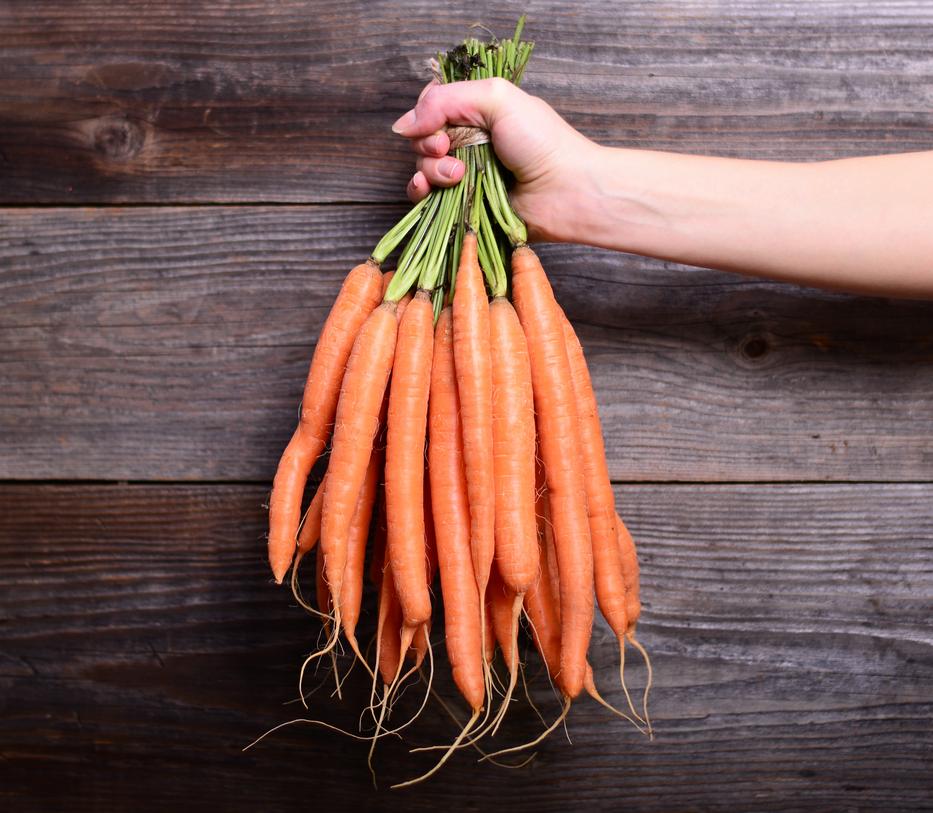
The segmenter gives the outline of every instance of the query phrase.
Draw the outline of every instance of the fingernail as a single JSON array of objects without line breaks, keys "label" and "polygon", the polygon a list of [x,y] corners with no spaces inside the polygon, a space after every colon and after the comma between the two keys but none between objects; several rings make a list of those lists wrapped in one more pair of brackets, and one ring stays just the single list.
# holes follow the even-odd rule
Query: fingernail
[{"label": "fingernail", "polygon": [[404,131],[411,127],[416,121],[416,110],[410,110],[398,119],[392,126],[392,131],[397,134],[404,134]]},{"label": "fingernail", "polygon": [[439,150],[440,139],[440,135],[436,135],[429,138],[426,143],[427,148],[430,152],[435,153]]},{"label": "fingernail", "polygon": [[437,166],[439,173],[450,179],[454,178],[459,168],[459,161],[450,157],[440,160]]}]

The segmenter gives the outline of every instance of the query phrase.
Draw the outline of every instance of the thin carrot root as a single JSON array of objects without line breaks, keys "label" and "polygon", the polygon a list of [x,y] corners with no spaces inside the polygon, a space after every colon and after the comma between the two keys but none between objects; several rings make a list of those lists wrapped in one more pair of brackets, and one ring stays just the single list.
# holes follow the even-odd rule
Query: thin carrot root
[{"label": "thin carrot root", "polygon": [[490,735],[495,736],[508,710],[517,681],[519,663],[518,658],[518,628],[519,620],[522,610],[523,594],[516,594],[513,607],[511,626],[512,650],[511,664],[509,666],[510,677],[508,686],[499,711],[491,723]]},{"label": "thin carrot root", "polygon": [[341,691],[342,681],[339,672],[336,653],[335,649],[331,649],[329,655],[331,661],[335,684],[335,690],[331,697],[335,695],[342,700],[342,689]]},{"label": "thin carrot root", "polygon": [[298,579],[298,571],[300,563],[305,553],[298,552],[292,566],[291,585],[292,594],[298,604],[309,613],[323,619],[328,619],[331,617],[326,614],[313,607],[305,601],[301,593],[300,586]]},{"label": "thin carrot root", "polygon": [[531,697],[524,667],[520,666],[520,670],[524,692],[526,698],[529,704],[543,725],[546,726],[547,724],[543,716]]},{"label": "thin carrot root", "polygon": [[[454,722],[457,725],[462,727],[464,725],[456,713],[444,699],[432,688],[428,690],[430,695]],[[520,762],[513,765],[509,764],[493,759],[488,760],[493,764],[504,769],[517,769],[528,765],[537,755],[536,751]],[[474,741],[467,743],[483,756],[487,755],[485,751]],[[428,750],[423,748],[416,748],[409,751],[412,753]],[[425,678],[421,675],[423,682]]]},{"label": "thin carrot root", "polygon": [[647,669],[647,679],[643,697],[643,704],[644,718],[650,739],[654,740],[653,729],[648,710],[648,700],[653,681],[653,671],[650,659],[647,652],[641,643],[637,641],[634,635],[634,630],[630,630],[627,634],[628,639],[636,648],[642,656]]},{"label": "thin carrot root", "polygon": [[530,742],[520,745],[494,752],[485,756],[478,761],[481,762],[510,753],[521,751],[536,746],[549,736],[554,730],[564,722],[569,712],[572,701],[570,697],[565,697],[563,709],[559,717],[540,735]]},{"label": "thin carrot root", "polygon": [[405,782],[392,785],[392,789],[398,789],[415,785],[425,781],[438,772],[454,752],[459,748],[461,743],[476,723],[482,711],[481,709],[476,709],[466,724],[451,745],[447,749],[444,754],[434,767],[426,773],[414,779]]},{"label": "thin carrot root", "polygon": [[637,722],[626,713],[614,707],[603,698],[599,692],[591,675],[588,675],[583,686],[592,699],[611,712],[630,723],[642,734],[648,734],[648,730]]},{"label": "thin carrot root", "polygon": [[340,628],[340,615],[338,609],[333,620],[334,626],[334,631],[325,647],[313,653],[307,657],[303,663],[300,671],[298,684],[299,694],[302,698],[302,702],[305,708],[308,708],[307,704],[304,699],[304,695],[302,689],[304,676],[307,666],[311,663],[334,649],[338,641]]},{"label": "thin carrot root", "polygon": [[279,724],[271,728],[243,748],[240,752],[245,752],[250,749],[275,732],[281,729],[292,725],[301,723],[319,726],[343,735],[355,740],[368,741],[369,737],[358,735],[323,721],[314,719],[302,718],[297,718]]},{"label": "thin carrot root", "polygon": [[[433,683],[434,670],[433,649],[428,638],[427,643],[427,650],[429,665],[428,689],[418,709],[408,721],[394,729],[385,732],[394,734],[400,732],[415,722],[423,711],[427,703],[431,686]],[[389,712],[391,715],[392,705],[395,701],[390,697],[397,689],[398,673],[391,687],[389,687],[390,696],[389,707]],[[406,676],[412,673],[411,669]]]},{"label": "thin carrot root", "polygon": [[370,750],[368,756],[368,766],[373,779],[374,787],[376,786],[376,780],[375,773],[372,767],[372,760],[377,740],[382,737],[390,734],[398,736],[400,732],[415,722],[423,711],[426,706],[432,688],[434,672],[433,647],[430,642],[430,638],[426,635],[427,652],[429,663],[429,676],[427,682],[427,689],[421,704],[416,712],[410,719],[400,726],[380,732],[383,720],[399,677],[404,659],[400,660],[398,670],[391,686],[386,685],[375,732],[372,738]]},{"label": "thin carrot root", "polygon": [[625,636],[620,636],[618,640],[620,649],[620,657],[619,674],[621,686],[625,695],[629,709],[634,717],[640,722],[647,726],[647,722],[636,710],[626,684],[624,671],[625,667]]},{"label": "thin carrot root", "polygon": [[369,675],[374,679],[376,677],[374,669],[370,667],[366,659],[360,650],[358,641],[354,633],[347,634],[345,629],[345,636],[350,647],[355,657],[355,662],[357,661],[361,663]]},{"label": "thin carrot root", "polygon": [[374,733],[371,739],[371,743],[367,758],[367,764],[372,777],[373,787],[377,788],[377,780],[374,768],[372,762],[377,741],[380,736],[380,731],[388,703],[389,691],[389,686],[384,684],[383,698],[379,705],[380,709]]}]

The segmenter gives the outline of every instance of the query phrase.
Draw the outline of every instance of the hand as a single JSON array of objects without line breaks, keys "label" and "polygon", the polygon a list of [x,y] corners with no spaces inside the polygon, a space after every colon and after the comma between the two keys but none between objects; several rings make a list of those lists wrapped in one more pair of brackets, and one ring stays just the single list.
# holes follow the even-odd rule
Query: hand
[{"label": "hand", "polygon": [[556,241],[574,239],[566,230],[566,208],[573,205],[573,197],[580,194],[581,180],[588,178],[599,148],[568,124],[544,101],[528,94],[506,80],[498,78],[445,84],[430,83],[422,92],[415,107],[395,122],[393,131],[411,140],[413,148],[419,155],[417,169],[407,188],[409,198],[415,202],[427,195],[432,186],[450,187],[462,179],[465,169],[461,161],[448,154],[449,140],[443,129],[447,124],[477,126],[489,131],[496,154],[515,177],[516,183],[510,194],[513,206],[528,226],[530,239]]}]

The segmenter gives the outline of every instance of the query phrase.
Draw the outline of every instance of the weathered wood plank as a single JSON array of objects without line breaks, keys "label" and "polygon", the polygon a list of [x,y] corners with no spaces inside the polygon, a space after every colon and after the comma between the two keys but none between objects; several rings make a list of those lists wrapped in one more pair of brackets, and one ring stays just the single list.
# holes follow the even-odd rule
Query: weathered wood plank
[{"label": "weathered wood plank", "polygon": [[852,154],[933,148],[933,7],[923,0],[890,2],[827,0],[615,3],[603,0],[569,6],[541,0],[510,4],[479,2],[465,10],[424,0],[331,2],[302,0],[232,4],[218,0],[173,0],[156,4],[129,0],[118,7],[102,0],[46,0],[38,4],[5,3],[0,24],[0,200],[8,202],[245,201],[371,201],[399,199],[412,162],[403,143],[389,133],[389,124],[409,106],[427,76],[425,61],[435,51],[457,42],[478,19],[499,32],[509,32],[519,12],[529,12],[528,35],[539,43],[526,87],[546,98],[587,134],[609,144],[722,154],[809,160]]},{"label": "weathered wood plank", "polygon": [[[21,210],[6,213],[0,235],[0,478],[33,478],[269,480],[293,425],[314,341],[342,277],[403,210],[393,207],[243,207]],[[561,301],[578,327],[592,366],[605,424],[612,476],[623,480],[933,479],[933,305],[828,294],[571,246],[546,246],[542,253]]]},{"label": "weathered wood plank", "polygon": [[[260,731],[293,715],[296,667],[317,636],[317,628],[267,577],[263,560],[264,489],[257,486],[1,486],[0,491],[0,799],[9,811],[151,809],[294,810],[309,799],[334,810],[485,810],[506,805],[514,810],[618,809],[765,810],[794,809],[920,809],[931,792],[933,701],[933,530],[931,485],[787,485],[627,486],[617,490],[621,506],[640,545],[645,609],[639,635],[652,651],[657,675],[653,706],[658,739],[649,744],[591,703],[579,702],[568,723],[573,746],[557,735],[543,745],[533,766],[514,773],[474,765],[474,756],[456,756],[439,778],[409,793],[372,792],[365,764],[366,747],[308,727],[281,732],[244,756],[238,750]],[[343,704],[328,698],[324,688],[312,698],[311,714],[352,728],[369,694],[365,680],[350,676]],[[376,758],[382,783],[409,777],[426,764],[395,742],[385,742]],[[601,620],[591,652],[600,685],[614,702],[615,646]],[[411,743],[445,742],[454,731],[434,705],[410,732]],[[512,743],[541,729],[524,699],[511,712],[497,741]],[[539,676],[532,689],[545,715],[552,716],[557,705]],[[451,697],[437,625],[438,685]],[[400,717],[418,706],[414,686],[399,705]],[[631,662],[630,681],[641,686],[643,669]]]}]

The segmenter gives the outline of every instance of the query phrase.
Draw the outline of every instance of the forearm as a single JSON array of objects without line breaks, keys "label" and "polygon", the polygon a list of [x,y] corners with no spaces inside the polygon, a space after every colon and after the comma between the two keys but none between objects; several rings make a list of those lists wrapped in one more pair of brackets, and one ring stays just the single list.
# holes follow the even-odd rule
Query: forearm
[{"label": "forearm", "polygon": [[933,152],[859,158],[809,164],[738,160],[646,151],[597,148],[584,164],[578,196],[561,206],[561,225],[554,228],[557,237],[695,265],[770,277],[801,284],[866,293],[911,297],[933,297]]}]

